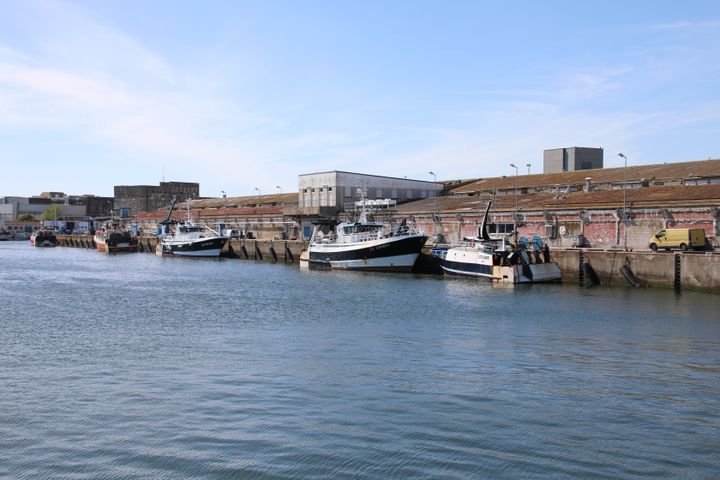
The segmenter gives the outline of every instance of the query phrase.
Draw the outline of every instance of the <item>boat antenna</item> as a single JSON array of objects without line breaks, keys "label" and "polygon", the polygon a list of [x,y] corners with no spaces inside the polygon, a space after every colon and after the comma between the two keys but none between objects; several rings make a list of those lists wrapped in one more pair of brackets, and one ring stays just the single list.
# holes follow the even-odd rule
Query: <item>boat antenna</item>
[{"label": "boat antenna", "polygon": [[360,197],[361,209],[359,220],[360,223],[367,223],[367,219],[366,198],[366,192],[362,188],[358,188],[357,191],[358,196]]}]

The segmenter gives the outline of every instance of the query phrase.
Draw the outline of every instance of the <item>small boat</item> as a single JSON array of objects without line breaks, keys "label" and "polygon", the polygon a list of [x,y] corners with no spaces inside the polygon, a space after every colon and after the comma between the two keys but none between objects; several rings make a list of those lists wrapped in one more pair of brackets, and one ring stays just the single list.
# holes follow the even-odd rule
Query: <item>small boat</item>
[{"label": "small boat", "polygon": [[364,193],[359,188],[361,210],[357,222],[344,222],[337,225],[334,231],[325,229],[326,225],[317,225],[312,235],[308,249],[308,267],[372,271],[407,272],[411,271],[428,237],[423,233],[414,232],[404,222],[398,225],[391,225],[373,221],[371,219]]},{"label": "small boat", "polygon": [[436,248],[431,251],[445,274],[470,277],[482,277],[501,283],[525,283],[558,282],[562,279],[559,267],[550,257],[548,247],[544,245],[539,237],[535,237],[533,242],[521,241],[514,245],[507,242],[506,238],[498,239],[492,239],[487,232],[486,225],[487,215],[492,201],[489,201],[484,215],[481,228],[482,238],[473,237],[465,239],[463,244],[447,248]]},{"label": "small boat", "polygon": [[30,237],[30,241],[32,246],[37,247],[52,247],[57,246],[58,242],[55,234],[53,231],[46,229],[39,229],[32,233]]},{"label": "small boat", "polygon": [[[168,215],[162,223],[163,231],[160,236],[160,240],[156,248],[156,254],[163,256],[213,257],[218,258],[229,238],[206,226],[198,225],[192,222],[190,215],[190,200],[188,200],[188,219],[184,222],[172,222],[171,217],[177,199],[173,197]],[[174,230],[170,231],[170,225],[174,225]]]},{"label": "small boat", "polygon": [[98,252],[115,253],[138,252],[138,240],[136,236],[133,236],[131,232],[123,229],[117,224],[110,225],[108,224],[96,230],[93,238]]}]

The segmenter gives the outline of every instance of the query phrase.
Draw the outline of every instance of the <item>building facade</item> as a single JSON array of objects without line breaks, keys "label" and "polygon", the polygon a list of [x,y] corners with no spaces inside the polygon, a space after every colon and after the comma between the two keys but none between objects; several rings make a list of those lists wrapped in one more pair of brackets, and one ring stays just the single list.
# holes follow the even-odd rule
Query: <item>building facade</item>
[{"label": "building facade", "polygon": [[544,150],[543,155],[543,173],[554,173],[603,168],[603,148],[575,147],[569,147]]},{"label": "building facade", "polygon": [[443,189],[443,183],[435,182],[340,171],[325,172],[299,175],[298,182],[298,206],[308,211],[326,209],[335,213],[352,210],[353,203],[361,199],[360,192],[364,192],[367,199],[386,199],[395,200],[398,204],[415,200],[439,196]]},{"label": "building facade", "polygon": [[142,185],[136,186],[114,186],[114,202],[115,214],[122,217],[128,217],[165,208],[169,205],[174,195],[178,203],[184,202],[191,197],[197,199],[199,196],[199,183],[187,182],[162,182],[157,186]]}]

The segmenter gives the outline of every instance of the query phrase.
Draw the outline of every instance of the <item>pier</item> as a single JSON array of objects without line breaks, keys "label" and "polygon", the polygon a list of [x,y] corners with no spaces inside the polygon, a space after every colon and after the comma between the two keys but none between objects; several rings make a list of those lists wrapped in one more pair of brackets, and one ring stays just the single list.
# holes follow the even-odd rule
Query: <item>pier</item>
[{"label": "pier", "polygon": [[[249,260],[266,261],[274,263],[281,263],[290,264],[297,263],[303,249],[307,248],[308,241],[298,240],[244,239],[230,239],[224,247],[221,255],[222,257]],[[57,237],[59,246],[95,249],[95,243],[92,235],[77,235],[59,234]],[[141,236],[138,242],[138,252],[145,253],[154,253],[158,242],[158,236]]]},{"label": "pier", "polygon": [[[561,269],[563,283],[584,285],[623,286],[695,290],[720,293],[720,279],[716,274],[720,269],[720,254],[709,252],[666,252],[634,251],[569,248],[551,250],[551,256]],[[229,258],[287,264],[298,264],[301,252],[308,247],[308,242],[302,240],[243,239],[231,239],[223,249],[222,257]],[[92,235],[71,235],[61,234],[57,237],[60,246],[95,249]],[[430,253],[430,247],[426,246],[415,267],[415,273],[428,274],[440,274],[441,270]],[[138,251],[144,253],[154,253],[159,239],[154,236],[142,236],[138,243]]]}]

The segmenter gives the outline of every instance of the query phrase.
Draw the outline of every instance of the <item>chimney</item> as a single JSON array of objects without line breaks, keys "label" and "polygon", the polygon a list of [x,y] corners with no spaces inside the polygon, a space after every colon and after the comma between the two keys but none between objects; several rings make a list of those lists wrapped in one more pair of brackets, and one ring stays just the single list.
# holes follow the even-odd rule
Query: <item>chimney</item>
[{"label": "chimney", "polygon": [[586,177],[585,180],[585,190],[586,192],[590,192],[592,188],[592,186],[591,177]]}]

